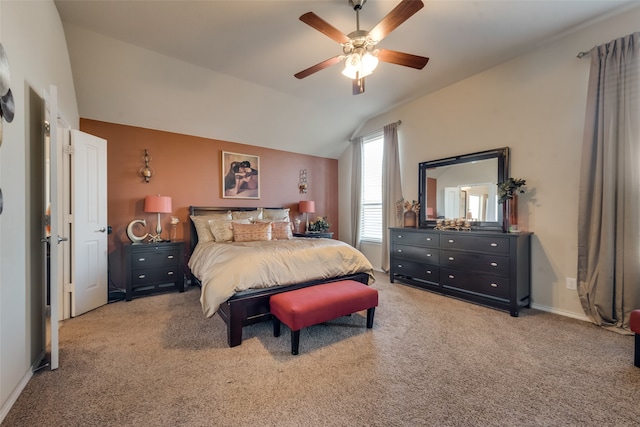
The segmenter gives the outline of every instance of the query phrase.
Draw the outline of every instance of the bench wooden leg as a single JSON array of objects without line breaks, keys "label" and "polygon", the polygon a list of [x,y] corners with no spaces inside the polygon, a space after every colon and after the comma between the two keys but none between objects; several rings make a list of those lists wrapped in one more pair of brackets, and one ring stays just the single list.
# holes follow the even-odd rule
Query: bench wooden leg
[{"label": "bench wooden leg", "polygon": [[280,321],[276,316],[272,316],[273,320],[273,331],[274,337],[279,337],[281,332],[281,326]]},{"label": "bench wooden leg", "polygon": [[375,311],[375,307],[370,307],[372,308],[367,309],[367,328],[371,328],[373,327],[373,323]]},{"label": "bench wooden leg", "polygon": [[298,355],[299,346],[300,330],[296,330],[298,331],[291,331],[291,351],[292,355]]},{"label": "bench wooden leg", "polygon": [[640,368],[640,334],[636,333],[635,336],[635,341],[634,360],[634,364],[635,366]]}]

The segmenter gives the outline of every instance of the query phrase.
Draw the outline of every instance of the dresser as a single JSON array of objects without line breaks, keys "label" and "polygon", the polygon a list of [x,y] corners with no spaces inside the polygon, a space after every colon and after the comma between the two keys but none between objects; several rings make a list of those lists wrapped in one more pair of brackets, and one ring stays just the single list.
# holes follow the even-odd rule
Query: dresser
[{"label": "dresser", "polygon": [[390,228],[390,280],[410,284],[421,288],[507,311],[513,316],[518,316],[520,307],[530,307],[530,255],[531,233],[517,233],[446,231],[427,229]]},{"label": "dresser", "polygon": [[184,289],[183,258],[184,248],[183,242],[161,242],[159,243],[136,243],[125,246],[126,270],[126,300],[129,301],[134,297],[175,290],[183,293]]}]

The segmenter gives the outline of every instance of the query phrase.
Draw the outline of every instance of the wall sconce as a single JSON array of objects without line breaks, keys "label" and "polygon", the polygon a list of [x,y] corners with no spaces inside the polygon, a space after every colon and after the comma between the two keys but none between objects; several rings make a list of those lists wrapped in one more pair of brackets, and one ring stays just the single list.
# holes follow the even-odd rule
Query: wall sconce
[{"label": "wall sconce", "polygon": [[143,158],[144,166],[139,170],[139,174],[143,177],[146,183],[150,183],[149,182],[154,173],[153,169],[149,166],[149,163],[151,159],[151,157],[150,157],[147,149],[145,149]]},{"label": "wall sconce", "polygon": [[307,173],[306,169],[302,169],[300,170],[299,179],[299,189],[301,194],[307,193],[308,186],[307,181]]}]

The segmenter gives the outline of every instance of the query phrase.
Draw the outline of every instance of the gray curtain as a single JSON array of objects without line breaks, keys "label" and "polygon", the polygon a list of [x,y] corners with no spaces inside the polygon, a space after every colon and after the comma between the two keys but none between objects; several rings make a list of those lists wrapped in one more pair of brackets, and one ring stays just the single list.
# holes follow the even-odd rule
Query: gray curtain
[{"label": "gray curtain", "polygon": [[628,329],[630,311],[640,307],[640,89],[640,32],[594,48],[589,53],[591,58],[585,127],[580,174],[578,227],[578,292],[584,311],[594,324],[603,326]]},{"label": "gray curtain", "polygon": [[399,226],[397,222],[396,202],[402,198],[401,176],[400,171],[398,148],[398,140],[397,131],[398,123],[392,123],[384,127],[384,134],[382,168],[382,269],[386,272],[390,270],[389,243],[389,233],[388,228]]},{"label": "gray curtain", "polygon": [[362,136],[354,139],[352,149],[352,167],[351,190],[351,245],[360,250],[361,229],[362,189],[362,162],[363,140]]}]

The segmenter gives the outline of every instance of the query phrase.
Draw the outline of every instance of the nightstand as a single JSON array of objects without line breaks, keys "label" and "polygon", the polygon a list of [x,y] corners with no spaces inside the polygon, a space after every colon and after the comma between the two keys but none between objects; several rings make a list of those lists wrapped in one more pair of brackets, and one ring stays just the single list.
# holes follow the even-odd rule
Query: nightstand
[{"label": "nightstand", "polygon": [[183,293],[184,289],[183,258],[184,248],[183,242],[178,241],[174,242],[142,243],[136,243],[125,246],[126,270],[126,300],[129,301],[134,297],[175,290]]},{"label": "nightstand", "polygon": [[332,238],[333,234],[333,232],[307,232],[305,233],[293,233],[294,237],[317,238]]}]

